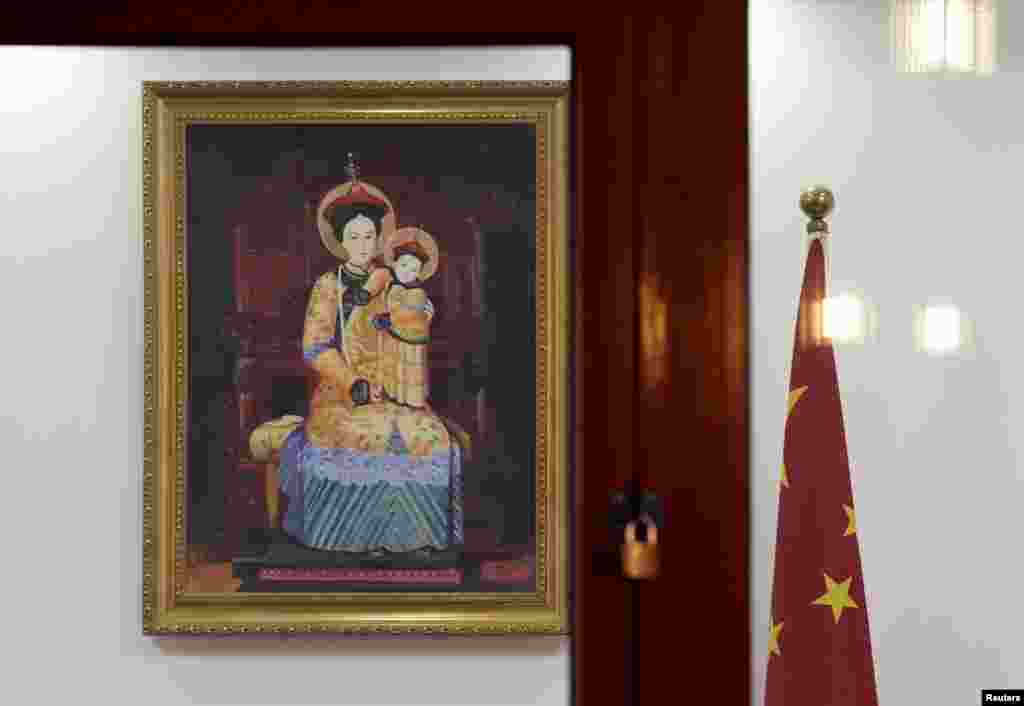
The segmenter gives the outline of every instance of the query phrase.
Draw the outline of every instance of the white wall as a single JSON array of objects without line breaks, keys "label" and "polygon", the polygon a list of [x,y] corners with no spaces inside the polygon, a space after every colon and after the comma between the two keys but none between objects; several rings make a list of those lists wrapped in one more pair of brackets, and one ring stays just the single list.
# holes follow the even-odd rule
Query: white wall
[{"label": "white wall", "polygon": [[[793,329],[802,274],[803,217],[796,203],[801,187],[821,180],[833,188],[838,202],[833,217],[833,290],[861,288],[880,309],[879,340],[862,348],[840,348],[837,354],[881,703],[977,704],[980,689],[1024,685],[1024,624],[1021,505],[1024,500],[1024,341],[1019,322],[1022,243],[1017,208],[1022,196],[1020,171],[1024,158],[1024,2],[1003,2],[1001,72],[989,79],[955,80],[899,75],[889,63],[887,1],[754,0],[751,4],[752,170],[752,436],[754,704],[762,704],[777,507],[777,489]],[[934,296],[949,297],[975,321],[976,352],[965,358],[936,358],[912,352],[911,307]]]},{"label": "white wall", "polygon": [[569,79],[568,49],[442,51],[328,51],[134,50],[4,47],[0,51],[5,80],[0,100],[0,319],[3,323],[0,434],[5,470],[0,528],[4,537],[3,646],[5,702],[21,704],[75,703],[83,698],[114,704],[562,704],[568,701],[568,641],[564,638],[240,638],[148,638],[141,636],[142,310],[140,80],[245,79]]}]

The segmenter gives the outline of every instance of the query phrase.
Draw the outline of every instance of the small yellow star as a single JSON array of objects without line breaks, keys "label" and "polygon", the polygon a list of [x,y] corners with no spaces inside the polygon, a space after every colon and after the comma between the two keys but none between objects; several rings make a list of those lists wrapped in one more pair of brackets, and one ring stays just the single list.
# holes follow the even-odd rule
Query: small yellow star
[{"label": "small yellow star", "polygon": [[824,576],[827,592],[812,602],[812,605],[825,605],[831,607],[836,624],[838,624],[843,608],[860,608],[849,595],[849,591],[853,576],[840,583],[829,577],[826,572]]},{"label": "small yellow star", "polygon": [[781,651],[779,645],[779,635],[784,624],[783,622],[772,626],[770,630],[769,641],[769,659],[772,654],[781,656]]},{"label": "small yellow star", "polygon": [[856,533],[856,520],[854,508],[844,504],[843,508],[848,518],[848,526],[844,532],[844,536],[849,536]]}]

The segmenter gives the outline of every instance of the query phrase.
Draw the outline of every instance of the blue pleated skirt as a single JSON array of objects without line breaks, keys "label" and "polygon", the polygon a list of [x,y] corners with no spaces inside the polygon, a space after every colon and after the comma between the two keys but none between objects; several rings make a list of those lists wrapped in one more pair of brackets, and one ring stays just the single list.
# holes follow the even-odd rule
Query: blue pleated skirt
[{"label": "blue pleated skirt", "polygon": [[283,529],[299,543],[316,549],[357,552],[381,550],[403,552],[424,548],[443,549],[463,543],[462,455],[454,436],[450,448],[429,456],[414,456],[401,449],[395,453],[371,454],[354,450],[315,447],[308,439],[303,426],[299,426],[287,438],[281,452],[280,473],[281,489],[288,498],[288,506],[282,521]]}]

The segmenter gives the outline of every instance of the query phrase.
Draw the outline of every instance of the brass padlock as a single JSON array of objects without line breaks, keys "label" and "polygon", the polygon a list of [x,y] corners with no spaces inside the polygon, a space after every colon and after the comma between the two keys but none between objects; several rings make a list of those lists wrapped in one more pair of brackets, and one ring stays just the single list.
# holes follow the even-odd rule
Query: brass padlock
[{"label": "brass padlock", "polygon": [[633,579],[653,579],[659,574],[660,562],[657,528],[649,515],[643,515],[639,519],[646,527],[646,541],[642,542],[638,541],[636,534],[637,522],[631,521],[625,527],[625,540],[622,546],[622,567],[625,577]]}]

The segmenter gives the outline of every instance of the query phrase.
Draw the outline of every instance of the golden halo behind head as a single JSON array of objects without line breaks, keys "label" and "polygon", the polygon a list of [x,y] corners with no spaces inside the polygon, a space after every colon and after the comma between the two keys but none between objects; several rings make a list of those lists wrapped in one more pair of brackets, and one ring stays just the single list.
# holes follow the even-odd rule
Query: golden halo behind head
[{"label": "golden halo behind head", "polygon": [[386,242],[385,248],[386,252],[385,256],[389,262],[393,261],[393,250],[402,244],[415,241],[424,249],[428,256],[428,262],[423,265],[419,277],[420,281],[425,281],[437,271],[440,255],[438,246],[434,238],[421,228],[408,226],[395,230]]},{"label": "golden halo behind head", "polygon": [[[388,198],[379,188],[362,181],[351,181],[341,184],[330,191],[321,199],[317,212],[317,222],[323,246],[343,262],[348,261],[348,255],[341,242],[337,237],[331,224],[327,219],[325,213],[327,207],[337,199],[348,195],[357,183],[372,196],[383,201],[387,207],[387,212],[384,216],[381,223],[381,231],[378,235],[383,243],[387,243],[390,236],[395,231],[396,217],[393,205]],[[384,255],[390,259],[386,245]]]}]

